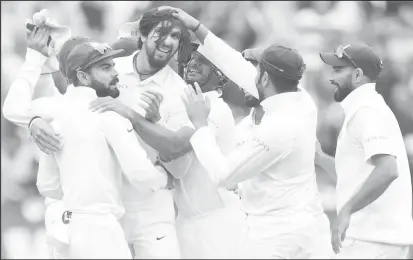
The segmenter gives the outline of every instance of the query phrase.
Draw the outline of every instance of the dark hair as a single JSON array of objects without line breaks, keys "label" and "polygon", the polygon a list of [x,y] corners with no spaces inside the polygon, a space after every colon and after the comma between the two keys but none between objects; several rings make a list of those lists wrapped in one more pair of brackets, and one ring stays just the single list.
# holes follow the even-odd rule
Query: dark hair
[{"label": "dark hair", "polygon": [[298,87],[299,81],[297,80],[290,79],[285,76],[280,72],[275,69],[272,68],[266,64],[261,61],[259,62],[260,70],[260,75],[261,77],[265,70],[268,74],[269,78],[276,88],[279,93],[289,92],[293,92],[298,90]]},{"label": "dark hair", "polygon": [[[139,23],[139,29],[141,36],[147,37],[152,30],[160,23],[162,23],[162,29],[160,33],[161,37],[155,42],[158,44],[163,41],[168,34],[172,30],[173,26],[165,26],[165,22],[170,22],[173,24],[179,24],[181,31],[181,37],[179,42],[178,53],[178,60],[179,66],[183,66],[186,62],[191,53],[191,45],[190,36],[189,32],[187,28],[180,20],[176,19],[172,16],[173,9],[168,9],[158,10],[158,8],[153,8],[144,13]],[[141,49],[143,44],[141,38],[139,38],[138,43],[138,48]]]},{"label": "dark hair", "polygon": [[[70,83],[72,83],[75,87],[80,86],[82,86],[82,84],[77,76],[77,70],[74,71],[70,74],[72,75],[68,75],[68,79]],[[81,70],[86,73],[90,73],[90,67],[84,70]]]}]

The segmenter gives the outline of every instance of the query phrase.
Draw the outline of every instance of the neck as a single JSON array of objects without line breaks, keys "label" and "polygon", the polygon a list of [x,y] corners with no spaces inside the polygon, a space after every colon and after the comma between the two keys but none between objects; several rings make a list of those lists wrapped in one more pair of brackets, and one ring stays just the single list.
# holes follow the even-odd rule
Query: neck
[{"label": "neck", "polygon": [[134,66],[136,71],[139,75],[141,79],[145,79],[151,76],[156,73],[159,69],[157,68],[153,68],[149,63],[147,54],[145,50],[143,48],[138,54],[136,58],[135,60],[134,58]]}]

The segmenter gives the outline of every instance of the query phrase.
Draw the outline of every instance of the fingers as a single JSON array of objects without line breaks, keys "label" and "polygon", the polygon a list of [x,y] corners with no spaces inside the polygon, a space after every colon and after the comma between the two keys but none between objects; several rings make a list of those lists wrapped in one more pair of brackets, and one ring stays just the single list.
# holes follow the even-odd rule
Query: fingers
[{"label": "fingers", "polygon": [[41,150],[46,153],[49,154],[53,152],[59,151],[61,149],[60,145],[60,141],[59,144],[57,143],[52,139],[45,135],[37,135],[34,139],[35,142],[40,149]]},{"label": "fingers", "polygon": [[143,100],[149,106],[155,106],[153,107],[158,108],[160,106],[160,102],[157,97],[149,93],[142,93],[141,100]]},{"label": "fingers", "polygon": [[208,108],[212,107],[210,105],[210,98],[207,96],[205,96],[205,102]]},{"label": "fingers", "polygon": [[197,95],[202,95],[202,91],[198,83],[196,82],[194,82],[195,91]]},{"label": "fingers", "polygon": [[333,230],[332,235],[331,241],[334,252],[337,254],[340,252],[340,248],[342,247],[341,241],[340,239],[341,235],[337,228]]},{"label": "fingers", "polygon": [[142,95],[146,96],[151,99],[154,100],[155,100],[159,103],[161,103],[163,100],[163,96],[160,94],[154,91],[147,90],[147,91],[142,92]]}]

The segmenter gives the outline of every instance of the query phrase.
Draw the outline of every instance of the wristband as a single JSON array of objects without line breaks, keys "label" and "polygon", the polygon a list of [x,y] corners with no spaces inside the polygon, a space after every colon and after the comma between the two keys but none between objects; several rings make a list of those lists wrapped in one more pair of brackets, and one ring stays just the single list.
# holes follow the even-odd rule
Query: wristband
[{"label": "wristband", "polygon": [[193,31],[194,32],[200,27],[201,23],[199,20],[199,23]]},{"label": "wristband", "polygon": [[39,116],[34,116],[30,121],[28,127],[30,130],[30,127],[33,121],[38,118],[42,118]]}]

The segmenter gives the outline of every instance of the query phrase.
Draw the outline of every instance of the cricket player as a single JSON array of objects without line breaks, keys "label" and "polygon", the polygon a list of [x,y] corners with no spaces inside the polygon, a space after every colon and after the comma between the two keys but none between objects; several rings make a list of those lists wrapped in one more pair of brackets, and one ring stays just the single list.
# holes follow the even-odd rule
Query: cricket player
[{"label": "cricket player", "polygon": [[119,95],[116,85],[118,80],[112,57],[121,51],[112,51],[107,45],[99,43],[87,38],[77,37],[70,39],[63,45],[58,57],[61,72],[73,83],[68,89],[65,95],[58,97],[41,98],[31,101],[31,94],[40,75],[41,67],[47,58],[49,45],[47,43],[49,35],[45,27],[37,27],[29,36],[26,60],[17,79],[11,86],[3,108],[3,113],[6,118],[21,125],[27,126],[38,117],[50,122],[55,131],[59,132],[64,137],[64,147],[53,155],[53,159],[48,162],[54,162],[57,170],[49,173],[59,173],[48,176],[47,181],[40,191],[46,197],[63,200],[65,211],[63,218],[66,225],[67,248],[65,257],[76,258],[132,258],[119,220],[124,213],[121,197],[122,181],[128,181],[141,190],[149,193],[166,186],[167,182],[166,173],[155,168],[147,158],[144,150],[140,146],[134,134],[130,132],[131,123],[114,113],[97,114],[88,110],[88,103],[98,96]]},{"label": "cricket player", "polygon": [[376,258],[393,258],[404,259],[408,258],[409,245],[413,245],[412,192],[410,170],[403,140],[398,123],[393,113],[387,105],[380,94],[376,93],[376,81],[383,67],[382,61],[372,48],[362,43],[355,43],[344,46],[340,46],[332,53],[320,53],[321,59],[333,68],[330,81],[336,88],[334,96],[335,101],[340,102],[345,114],[345,120],[338,138],[335,160],[337,176],[337,218],[333,226],[331,242],[338,258],[348,259],[355,258],[371,259]]},{"label": "cricket player", "polygon": [[[224,187],[217,187],[209,178],[202,166],[198,163],[189,173],[175,182],[174,198],[178,208],[177,225],[177,231],[180,244],[182,257],[194,259],[236,258],[239,248],[239,239],[243,232],[242,225],[245,216],[240,209],[240,203],[238,195]],[[213,111],[209,118],[209,125],[217,139],[220,148],[226,154],[235,147],[235,123],[231,108],[222,100],[223,89],[229,80],[199,52],[195,50],[200,44],[194,43],[194,51],[185,69],[184,80],[189,84],[199,84],[204,95],[208,97]]]},{"label": "cricket player", "polygon": [[[141,72],[149,69],[141,64],[139,60],[143,52],[152,53],[151,49],[157,45],[152,42],[152,35],[153,31],[157,32],[162,23],[158,20],[153,20],[153,30],[139,28],[143,39],[142,50],[132,57],[131,62],[135,68],[130,74],[138,84],[134,91],[140,91],[144,88],[151,88],[162,93],[163,100],[160,106],[161,121],[156,125],[145,120],[115,99],[106,98],[97,102],[95,108],[101,111],[113,110],[128,118],[132,121],[139,136],[150,146],[159,152],[159,156],[165,166],[175,178],[175,197],[178,208],[178,220],[181,232],[180,240],[183,257],[197,257],[201,258],[218,257],[224,257],[228,258],[235,257],[236,250],[232,244],[236,246],[238,237],[235,233],[241,230],[237,225],[242,218],[242,212],[224,209],[229,200],[231,205],[236,197],[226,190],[225,187],[217,189],[214,185],[209,185],[207,176],[203,168],[196,159],[189,144],[189,138],[193,131],[192,125],[186,115],[185,107],[180,98],[187,84],[181,85],[182,79],[165,63],[164,68],[147,78]],[[213,89],[217,87],[209,84],[204,86],[209,88],[206,95],[210,95],[213,102],[214,111],[209,120],[211,128],[216,131],[223,144],[232,140],[228,137],[231,133],[230,127],[235,125],[231,111],[225,103],[218,98],[218,93]],[[158,14],[159,19],[169,19],[173,26],[170,30],[162,29],[170,34],[156,35],[154,40],[161,36],[165,38],[164,42],[158,43],[163,50],[170,48],[174,51],[177,44],[174,38],[176,23],[168,9],[168,16],[164,17]],[[156,49],[154,58],[166,57]],[[140,27],[147,22],[145,15],[139,22]],[[189,247],[198,241],[201,243],[194,248]],[[224,240],[231,236],[230,244]],[[221,224],[231,222],[229,226]],[[144,33],[149,31],[148,38]],[[146,78],[139,83],[140,78]],[[195,227],[201,229],[196,232]],[[188,70],[189,74],[194,72]]]},{"label": "cricket player", "polygon": [[[328,217],[324,212],[322,205],[321,197],[318,191],[318,186],[316,181],[315,184],[317,192],[315,200],[319,202],[314,203],[314,214],[317,220],[320,235],[314,238],[315,245],[314,247],[313,254],[311,258],[318,259],[330,259],[334,254],[331,246],[330,239],[331,238],[330,231],[330,223]],[[315,164],[316,165],[327,171],[332,175],[335,176],[334,163],[331,158],[322,151],[320,144],[317,139],[316,143]],[[254,48],[252,49],[247,49],[242,52],[243,57],[252,64],[257,67],[263,50],[262,48]],[[252,113],[255,113],[260,110],[259,100],[254,97],[250,94],[246,92],[245,103],[253,107]],[[297,87],[306,94],[306,91],[299,86]],[[254,117],[254,114],[250,115]]]},{"label": "cricket player", "polygon": [[[138,50],[131,55],[116,60],[121,72],[120,83],[126,87],[120,91],[119,100],[137,112],[144,107],[154,105],[157,109],[158,117],[150,122],[142,116],[142,123],[149,127],[137,132],[141,142],[153,163],[161,164],[159,157],[164,157],[172,151],[179,154],[175,158],[187,152],[182,149],[182,145],[174,145],[175,139],[168,139],[169,136],[153,137],[154,132],[184,129],[179,134],[184,134],[190,123],[186,115],[180,96],[186,84],[183,80],[167,63],[177,54],[179,59],[188,60],[184,51],[191,47],[189,33],[177,19],[173,19],[169,11],[160,11],[156,8],[145,12],[139,21],[122,25],[120,31],[124,33],[126,27],[126,36],[138,36]],[[123,226],[135,258],[180,258],[179,245],[175,228],[175,214],[172,191],[168,190],[157,192],[148,197],[143,196],[135,189],[125,187],[125,206],[128,212],[122,220]],[[170,162],[167,167],[171,173],[177,175],[185,173],[192,161],[191,156]],[[100,105],[107,106],[98,99],[90,108],[94,109],[105,108]],[[147,94],[142,94],[145,90]],[[160,127],[163,125],[168,128]]]},{"label": "cricket player", "polygon": [[[237,148],[227,156],[220,152],[213,137],[205,126],[205,121],[209,113],[209,107],[198,91],[187,88],[186,99],[187,112],[197,131],[191,138],[191,143],[198,159],[207,170],[210,178],[218,184],[224,186],[241,182],[241,198],[242,208],[247,214],[246,222],[248,227],[245,237],[242,257],[263,258],[308,258],[312,256],[313,239],[318,235],[317,223],[313,211],[314,205],[321,202],[316,200],[317,192],[315,181],[314,163],[316,136],[317,112],[315,105],[307,93],[298,90],[298,83],[305,69],[305,65],[301,56],[298,52],[282,45],[273,45],[267,48],[261,56],[257,69],[250,63],[244,60],[241,54],[235,51],[211,33],[197,20],[178,9],[174,15],[183,21],[189,29],[194,30],[198,38],[203,44],[202,48],[206,56],[231,79],[235,70],[227,68],[236,64],[240,77],[253,83],[247,85],[246,90],[261,101],[261,107],[255,111],[255,118],[249,118],[248,129],[244,129],[245,136],[238,144]],[[245,86],[245,81],[238,85]]]}]

